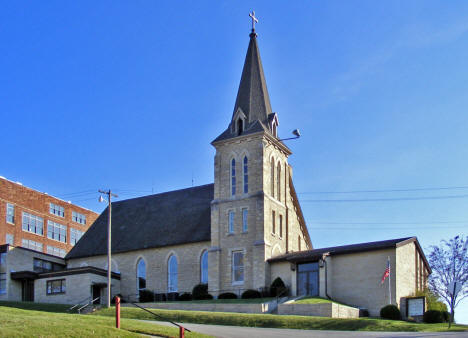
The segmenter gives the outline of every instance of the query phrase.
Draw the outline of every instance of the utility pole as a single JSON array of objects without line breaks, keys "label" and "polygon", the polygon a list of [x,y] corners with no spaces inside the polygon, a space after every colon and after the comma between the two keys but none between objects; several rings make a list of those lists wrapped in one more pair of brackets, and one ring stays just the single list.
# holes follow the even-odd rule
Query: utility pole
[{"label": "utility pole", "polygon": [[[108,195],[107,196],[108,204],[108,260],[107,283],[107,308],[110,308],[111,302],[111,271],[112,267],[111,262],[111,218],[112,214],[111,203],[111,198],[114,197],[118,198],[118,195],[112,193],[110,189],[108,191],[98,190],[99,193]],[[101,195],[100,200],[102,203],[102,197]]]}]

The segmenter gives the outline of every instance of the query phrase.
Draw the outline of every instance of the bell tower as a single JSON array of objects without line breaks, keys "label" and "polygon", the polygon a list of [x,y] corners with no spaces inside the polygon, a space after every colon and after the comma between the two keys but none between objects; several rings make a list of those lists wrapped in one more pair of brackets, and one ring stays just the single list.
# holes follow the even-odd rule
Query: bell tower
[{"label": "bell tower", "polygon": [[[289,238],[291,219],[289,209],[295,209],[292,214],[296,215],[295,208],[291,201],[291,169],[287,161],[292,152],[278,137],[278,115],[272,111],[258,46],[255,25],[258,21],[254,12],[249,15],[252,19],[252,30],[236,99],[231,119],[226,130],[211,143],[216,149],[214,164],[214,199],[211,205],[211,248],[209,254],[209,292],[215,295],[225,292],[241,292],[247,289],[258,289],[270,285],[268,259],[275,255],[297,250],[302,238],[303,244],[302,250],[312,246],[304,222],[305,236],[302,230],[293,232],[296,240]],[[299,224],[296,216],[292,223]]]}]

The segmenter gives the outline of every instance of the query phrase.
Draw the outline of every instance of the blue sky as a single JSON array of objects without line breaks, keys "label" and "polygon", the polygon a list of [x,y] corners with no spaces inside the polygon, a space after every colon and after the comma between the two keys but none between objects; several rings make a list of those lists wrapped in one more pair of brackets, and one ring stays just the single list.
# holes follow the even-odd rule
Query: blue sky
[{"label": "blue sky", "polygon": [[[294,153],[290,158],[296,186],[314,246],[319,247],[416,235],[424,248],[459,234],[467,235],[468,213],[468,111],[468,1],[396,1],[392,2],[278,1],[126,1],[32,2],[3,2],[0,6],[0,62],[2,66],[0,88],[0,137],[2,148],[0,175],[100,212],[105,207],[97,203],[97,188],[111,188],[125,198],[187,187],[212,182],[214,148],[209,144],[229,124],[247,46],[250,23],[247,13],[254,8],[260,21],[257,27],[259,45],[273,109],[279,114],[279,134],[286,138],[292,129],[299,128],[304,136],[288,144]],[[468,323],[468,305],[466,301],[458,310],[457,319]]]}]

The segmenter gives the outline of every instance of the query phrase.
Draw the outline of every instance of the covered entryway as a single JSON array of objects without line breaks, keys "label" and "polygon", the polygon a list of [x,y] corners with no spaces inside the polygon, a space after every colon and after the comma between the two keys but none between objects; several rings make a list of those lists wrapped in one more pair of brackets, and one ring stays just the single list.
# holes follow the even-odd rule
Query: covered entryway
[{"label": "covered entryway", "polygon": [[92,291],[92,296],[93,304],[101,304],[101,300],[102,290],[103,289],[107,287],[107,284],[105,283],[94,283],[91,285]]},{"label": "covered entryway", "polygon": [[34,280],[38,278],[38,273],[31,271],[21,271],[17,272],[12,272],[9,277],[14,281],[21,282],[21,300],[24,301],[34,302]]},{"label": "covered entryway", "polygon": [[313,262],[309,263],[303,263],[297,265],[297,296],[319,296],[319,266],[318,262]]}]

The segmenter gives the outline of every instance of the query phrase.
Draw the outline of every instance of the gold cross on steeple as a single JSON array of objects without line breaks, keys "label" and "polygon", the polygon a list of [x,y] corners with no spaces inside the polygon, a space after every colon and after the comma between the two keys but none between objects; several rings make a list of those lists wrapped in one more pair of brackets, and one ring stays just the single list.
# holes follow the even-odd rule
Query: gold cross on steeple
[{"label": "gold cross on steeple", "polygon": [[258,23],[258,19],[255,16],[255,11],[252,11],[252,13],[249,13],[249,17],[251,17],[252,21],[252,32],[256,31],[255,30],[255,23]]}]

